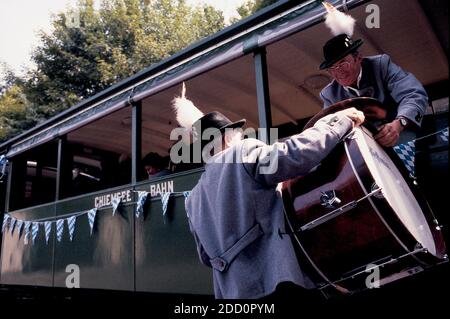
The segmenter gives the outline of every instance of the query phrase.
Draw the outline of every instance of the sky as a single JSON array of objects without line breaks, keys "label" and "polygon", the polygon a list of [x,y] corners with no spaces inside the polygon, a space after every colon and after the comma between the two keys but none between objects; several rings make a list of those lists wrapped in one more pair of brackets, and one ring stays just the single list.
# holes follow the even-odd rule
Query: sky
[{"label": "sky", "polygon": [[[38,31],[43,30],[47,32],[51,31],[51,15],[55,14],[75,5],[78,0],[0,0],[0,61],[8,64],[16,74],[22,74],[24,67],[29,67],[33,65],[30,59],[32,50],[39,42]],[[218,9],[223,11],[226,19],[236,14],[235,8],[246,0],[187,0],[188,3],[196,5],[204,3],[212,5]]]}]

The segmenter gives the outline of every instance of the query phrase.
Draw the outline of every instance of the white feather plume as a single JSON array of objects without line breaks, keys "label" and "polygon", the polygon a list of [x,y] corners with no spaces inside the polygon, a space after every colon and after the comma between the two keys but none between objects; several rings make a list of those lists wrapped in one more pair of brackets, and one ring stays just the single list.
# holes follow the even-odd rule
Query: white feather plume
[{"label": "white feather plume", "polygon": [[349,15],[346,14],[338,10],[328,2],[322,2],[327,11],[325,22],[326,26],[330,29],[333,35],[336,36],[340,34],[345,34],[352,37],[354,31],[355,19]]},{"label": "white feather plume", "polygon": [[181,97],[175,97],[172,102],[172,105],[176,113],[176,119],[179,125],[187,130],[191,130],[193,124],[204,115],[193,103],[193,102],[189,100],[185,97],[186,91],[185,83],[183,82],[182,92]]}]

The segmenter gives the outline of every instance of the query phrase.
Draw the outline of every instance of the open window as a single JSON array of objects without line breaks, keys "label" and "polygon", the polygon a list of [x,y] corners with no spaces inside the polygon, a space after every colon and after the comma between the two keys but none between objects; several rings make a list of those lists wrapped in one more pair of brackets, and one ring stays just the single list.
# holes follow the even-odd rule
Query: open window
[{"label": "open window", "polygon": [[62,198],[74,196],[131,183],[131,106],[117,111],[67,134],[63,149],[63,157],[61,173],[62,174],[61,193]]},{"label": "open window", "polygon": [[56,141],[53,141],[25,152],[11,159],[13,163],[11,177],[11,186],[9,208],[10,211],[51,202],[55,200],[56,192],[57,160],[57,150],[58,146]]},{"label": "open window", "polygon": [[[192,101],[204,114],[214,111],[219,111],[233,121],[246,118],[247,122],[246,127],[258,128],[258,116],[253,56],[245,56],[193,78],[185,82],[187,90],[186,97]],[[181,83],[142,101],[142,151],[143,157],[150,153],[157,153],[162,160],[162,169],[169,173],[175,173],[200,167],[204,165],[191,156],[190,161],[174,161],[170,159],[170,151],[172,146],[180,141],[170,139],[171,132],[178,127],[174,112],[171,105],[174,98],[181,95]],[[144,165],[140,170],[141,174],[140,179],[153,178],[147,174]]]},{"label": "open window", "polygon": [[[357,20],[353,39],[363,39],[364,43],[360,48],[361,56],[368,56],[380,54],[389,54],[393,61],[405,70],[414,74],[428,91],[431,105],[434,100],[442,98],[443,89],[437,90],[433,88],[444,88],[440,83],[448,82],[448,61],[441,45],[433,31],[432,21],[425,15],[422,5],[431,6],[424,1],[379,0],[371,2],[371,5],[377,5],[381,8],[380,21],[380,28],[367,28],[365,22],[368,15],[365,5],[358,6],[348,12]],[[300,132],[307,120],[322,109],[322,101],[318,93],[333,79],[326,71],[319,70],[319,66],[323,59],[322,48],[326,41],[333,36],[323,22],[309,28],[301,31],[277,42],[267,47],[267,57],[272,117],[273,126],[279,128],[279,137],[285,137]],[[447,97],[447,112],[448,110],[448,92]]]}]

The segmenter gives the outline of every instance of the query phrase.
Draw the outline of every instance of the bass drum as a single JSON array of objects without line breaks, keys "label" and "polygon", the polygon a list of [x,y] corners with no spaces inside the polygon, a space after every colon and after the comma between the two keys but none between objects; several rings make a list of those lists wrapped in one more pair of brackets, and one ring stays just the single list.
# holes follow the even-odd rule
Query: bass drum
[{"label": "bass drum", "polygon": [[428,267],[447,260],[445,245],[439,225],[425,201],[421,198],[406,170],[394,153],[384,149],[374,140],[370,131],[363,127],[355,129],[320,165],[307,175],[284,182],[281,187],[287,221],[293,235],[294,243],[311,264],[319,287],[326,292],[331,287],[344,292],[353,292],[379,286],[418,272]]}]

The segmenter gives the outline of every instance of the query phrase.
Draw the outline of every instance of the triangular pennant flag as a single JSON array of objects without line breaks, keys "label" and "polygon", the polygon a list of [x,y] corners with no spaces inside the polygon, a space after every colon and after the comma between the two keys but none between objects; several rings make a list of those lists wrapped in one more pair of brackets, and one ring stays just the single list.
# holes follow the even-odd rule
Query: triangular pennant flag
[{"label": "triangular pennant flag", "polygon": [[167,212],[167,209],[169,200],[171,193],[169,192],[162,194],[161,198],[162,204],[163,216],[165,216]]},{"label": "triangular pennant flag", "polygon": [[[190,191],[184,191],[183,193],[185,200],[185,205],[186,207],[186,202],[190,194]],[[188,218],[190,217],[187,210],[186,209],[186,214]]]},{"label": "triangular pennant flag", "polygon": [[33,222],[32,225],[32,244],[34,244],[38,233],[39,228],[39,224],[41,224],[37,222]]},{"label": "triangular pennant flag", "polygon": [[27,245],[28,245],[29,241],[30,231],[31,222],[29,221],[25,221],[24,228],[25,233],[24,240],[24,244]]},{"label": "triangular pennant flag", "polygon": [[45,234],[46,244],[48,245],[50,235],[52,224],[52,222],[50,221],[46,221],[44,224],[45,230]]},{"label": "triangular pennant flag", "polygon": [[90,234],[92,235],[93,228],[97,211],[97,208],[94,208],[88,211],[88,218],[90,229]]},{"label": "triangular pennant flag", "polygon": [[114,216],[117,210],[117,209],[121,202],[121,198],[120,197],[116,197],[111,201],[113,209],[112,215]]},{"label": "triangular pennant flag", "polygon": [[18,237],[19,239],[21,235],[21,231],[24,223],[22,220],[17,220],[16,224],[16,228],[18,233]]},{"label": "triangular pennant flag", "polygon": [[184,191],[183,193],[185,200],[185,202],[190,194],[190,191]]},{"label": "triangular pennant flag", "polygon": [[445,140],[443,141],[448,142],[449,130],[448,126],[447,128],[442,131],[441,136],[442,140]]},{"label": "triangular pennant flag", "polygon": [[406,143],[395,146],[394,147],[395,152],[397,153],[400,159],[401,159],[408,170],[411,176],[414,177],[415,175],[414,161],[415,157],[415,145],[414,141],[409,141]]},{"label": "triangular pennant flag", "polygon": [[56,221],[56,229],[57,241],[60,242],[61,242],[63,233],[64,223],[64,219],[60,219]]},{"label": "triangular pennant flag", "polygon": [[2,232],[3,234],[6,228],[7,223],[10,217],[9,214],[5,213],[4,215],[2,227]]},{"label": "triangular pennant flag", "polygon": [[67,225],[68,225],[70,241],[72,241],[73,237],[73,235],[75,228],[76,216],[72,216],[68,218],[67,219]]},{"label": "triangular pennant flag", "polygon": [[12,236],[14,229],[14,225],[15,227],[16,220],[15,218],[11,218],[10,224],[9,227],[10,233]]},{"label": "triangular pennant flag", "polygon": [[143,209],[149,193],[145,191],[138,191],[138,197],[136,210],[135,215],[138,219],[143,213]]}]

